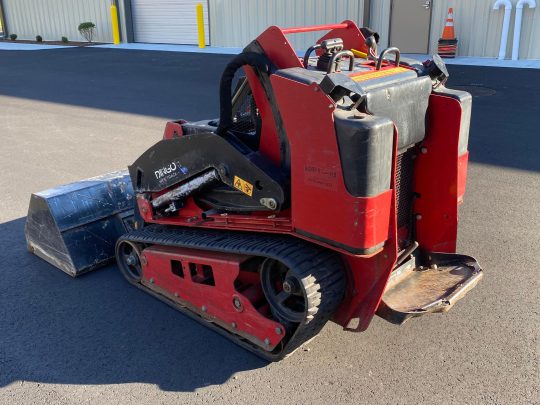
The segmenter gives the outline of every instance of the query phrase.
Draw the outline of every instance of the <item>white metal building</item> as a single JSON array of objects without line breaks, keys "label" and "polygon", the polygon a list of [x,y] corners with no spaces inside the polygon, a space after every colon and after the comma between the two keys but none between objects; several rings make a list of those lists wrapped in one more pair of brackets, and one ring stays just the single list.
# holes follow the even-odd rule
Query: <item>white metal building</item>
[{"label": "white metal building", "polygon": [[[197,3],[203,3],[206,40],[208,45],[224,47],[242,47],[270,25],[295,26],[333,23],[348,19],[356,21],[359,26],[369,26],[378,31],[381,37],[381,48],[390,45],[398,46],[403,52],[416,53],[434,53],[437,48],[437,41],[442,32],[448,8],[453,6],[456,35],[459,41],[458,54],[464,56],[497,57],[499,49],[504,10],[493,10],[494,0],[137,0],[0,0],[0,17],[3,13],[4,34],[16,33],[19,39],[33,39],[39,34],[46,40],[59,40],[63,35],[72,40],[82,40],[77,30],[78,23],[90,20],[96,24],[96,42],[112,42],[112,35],[109,8],[112,1],[118,5],[122,42],[197,44],[197,30],[195,8]],[[520,45],[520,59],[540,59],[540,0],[537,8],[524,8]],[[305,49],[316,40],[316,33],[291,36],[292,44],[299,50]],[[510,0],[513,5],[507,50],[509,56],[511,49],[515,11],[515,7],[519,0]]]}]

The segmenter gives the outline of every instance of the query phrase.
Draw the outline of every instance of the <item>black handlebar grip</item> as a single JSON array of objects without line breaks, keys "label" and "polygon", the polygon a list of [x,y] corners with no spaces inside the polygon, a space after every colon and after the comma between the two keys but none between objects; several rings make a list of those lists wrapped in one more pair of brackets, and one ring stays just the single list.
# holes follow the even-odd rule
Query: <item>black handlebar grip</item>
[{"label": "black handlebar grip", "polygon": [[247,65],[263,73],[269,73],[271,68],[271,63],[268,58],[264,55],[252,52],[244,52],[239,54],[230,62],[226,66],[221,77],[219,94],[220,100],[220,120],[219,125],[216,131],[218,135],[224,135],[231,126],[233,122],[232,117],[232,108],[231,89],[232,81],[237,70],[243,66]]}]

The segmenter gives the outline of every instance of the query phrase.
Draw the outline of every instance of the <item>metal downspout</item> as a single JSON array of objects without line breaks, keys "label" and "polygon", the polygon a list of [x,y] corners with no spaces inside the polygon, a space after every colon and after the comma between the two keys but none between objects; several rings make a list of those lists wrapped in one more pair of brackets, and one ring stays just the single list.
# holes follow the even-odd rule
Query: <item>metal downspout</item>
[{"label": "metal downspout", "polygon": [[494,3],[493,10],[499,10],[501,6],[504,6],[505,10],[504,14],[503,27],[502,29],[500,45],[498,59],[501,60],[505,59],[507,43],[510,24],[510,19],[512,7],[512,3],[508,0],[498,0]]}]

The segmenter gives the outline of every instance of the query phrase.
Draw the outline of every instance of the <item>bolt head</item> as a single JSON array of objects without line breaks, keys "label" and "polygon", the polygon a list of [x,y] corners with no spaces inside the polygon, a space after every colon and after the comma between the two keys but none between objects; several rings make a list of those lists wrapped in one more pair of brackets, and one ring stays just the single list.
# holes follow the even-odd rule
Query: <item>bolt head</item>
[{"label": "bolt head", "polygon": [[279,327],[278,326],[275,330],[275,331],[277,335],[281,335],[282,333],[282,329]]},{"label": "bolt head", "polygon": [[154,279],[153,278],[149,278],[151,279],[149,280],[152,285],[154,283]]},{"label": "bolt head", "polygon": [[259,201],[261,204],[262,205],[272,210],[275,210],[277,207],[277,203],[275,199],[271,198],[261,198]]},{"label": "bolt head", "polygon": [[179,297],[179,293],[177,291],[176,293],[175,291],[174,296],[178,298]]},{"label": "bolt head", "polygon": [[202,312],[207,312],[207,308],[204,304],[201,309],[202,309]]},{"label": "bolt head", "polygon": [[269,338],[265,338],[264,342],[266,345],[270,345],[270,339]]},{"label": "bolt head", "polygon": [[218,168],[219,173],[222,177],[226,177],[227,175],[227,168],[224,164],[220,164],[222,165],[219,165],[219,170]]},{"label": "bolt head", "polygon": [[297,286],[297,282],[292,278],[287,278],[283,283],[283,289],[286,293],[290,294],[294,293],[298,290]]},{"label": "bolt head", "polygon": [[273,209],[275,209],[277,207],[277,203],[274,199],[270,198],[268,201],[268,208]]},{"label": "bolt head", "polygon": [[237,326],[236,322],[232,322],[232,323],[231,325],[234,330],[235,328],[236,330]]},{"label": "bolt head", "polygon": [[421,214],[417,214],[416,217],[417,220],[421,220],[422,219],[422,215]]},{"label": "bolt head", "polygon": [[424,147],[421,148],[421,153],[424,154],[426,154],[428,151],[428,149]]},{"label": "bolt head", "polygon": [[293,288],[290,282],[286,280],[286,281],[283,282],[283,290],[288,293],[291,293]]},{"label": "bolt head", "polygon": [[239,297],[235,296],[234,298],[233,296],[233,305],[236,310],[240,312],[243,310],[243,306],[241,300],[240,301]]}]

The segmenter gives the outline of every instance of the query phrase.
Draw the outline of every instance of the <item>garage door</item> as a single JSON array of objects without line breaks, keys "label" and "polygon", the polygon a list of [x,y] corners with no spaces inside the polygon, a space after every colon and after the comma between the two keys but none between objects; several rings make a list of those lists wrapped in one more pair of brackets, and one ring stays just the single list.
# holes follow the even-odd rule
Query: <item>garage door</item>
[{"label": "garage door", "polygon": [[185,44],[198,44],[198,37],[196,15],[196,4],[203,3],[206,41],[207,45],[209,41],[207,1],[185,0],[131,0],[134,35],[135,42],[158,43]]}]

